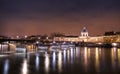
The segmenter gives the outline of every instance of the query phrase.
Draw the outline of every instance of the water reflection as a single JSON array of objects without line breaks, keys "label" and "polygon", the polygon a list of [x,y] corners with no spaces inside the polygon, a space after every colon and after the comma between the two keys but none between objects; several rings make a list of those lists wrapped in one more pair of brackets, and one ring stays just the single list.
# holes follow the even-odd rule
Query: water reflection
[{"label": "water reflection", "polygon": [[65,65],[66,63],[66,50],[63,51],[63,56],[64,58],[63,57],[64,63]]},{"label": "water reflection", "polygon": [[39,62],[40,64],[39,54],[36,54],[35,65],[36,65],[36,69],[38,72],[39,68]]},{"label": "water reflection", "polygon": [[74,57],[74,49],[72,48],[70,48],[70,51],[71,55],[70,53],[71,59],[71,63],[73,63]]},{"label": "water reflection", "polygon": [[50,61],[48,54],[46,54],[45,57],[45,62],[44,60],[45,68],[45,72],[48,73],[49,73],[49,69]]},{"label": "water reflection", "polygon": [[27,59],[24,59],[22,64],[22,68],[20,69],[22,69],[22,73],[20,74],[28,74],[28,68]]},{"label": "water reflection", "polygon": [[112,50],[111,54],[112,64],[114,70],[116,67],[117,55],[117,48],[115,47],[113,48],[112,48],[111,52]]},{"label": "water reflection", "polygon": [[9,61],[10,60],[6,59],[4,65],[4,70],[3,74],[8,74],[9,68]]},{"label": "water reflection", "polygon": [[90,59],[90,54],[91,54],[90,50],[92,49],[88,48],[88,59]]},{"label": "water reflection", "polygon": [[30,59],[30,53],[27,53],[26,58],[27,56],[27,60],[29,63]]},{"label": "water reflection", "polygon": [[[44,71],[47,74],[51,74],[51,73],[55,74],[59,74],[63,73],[64,74],[68,73],[73,74],[75,72],[79,73],[83,72],[83,74],[87,72],[88,74],[90,72],[97,73],[95,72],[100,73],[98,72],[104,73],[108,71],[116,73],[119,72],[120,68],[120,48],[101,48],[97,47],[93,48],[87,47],[76,47],[76,49],[72,48],[69,48],[66,50],[51,51],[47,52],[47,51],[43,53],[43,52],[28,54],[30,53],[24,54],[17,54],[10,56],[12,55],[8,56],[11,58],[7,59],[5,59],[9,57],[0,57],[0,66],[3,66],[3,68],[0,68],[0,71],[2,71],[2,74],[9,74],[9,71],[12,74],[14,74],[14,70],[13,72],[12,69],[15,65],[15,69],[14,67],[16,73],[25,74],[31,73],[35,73],[35,72],[39,74],[39,73]],[[30,63],[36,63],[34,64],[30,65],[32,64]],[[18,67],[21,65],[21,68]],[[17,60],[17,64],[16,62],[16,59]],[[15,57],[18,56],[17,57],[17,59]],[[14,58],[15,60],[13,60]],[[24,58],[26,59],[23,59]],[[24,62],[21,62],[22,61]],[[70,71],[71,70],[73,71]]]},{"label": "water reflection", "polygon": [[57,53],[53,52],[53,56],[51,57],[53,57],[52,61],[53,67],[54,72],[55,71],[56,63],[56,54]]},{"label": "water reflection", "polygon": [[95,50],[95,64],[97,72],[99,72],[99,49],[97,47]]},{"label": "water reflection", "polygon": [[63,52],[59,51],[58,56],[58,69],[60,73],[62,70],[62,53]]},{"label": "water reflection", "polygon": [[120,66],[120,49],[116,49],[118,50],[118,56],[119,68]]},{"label": "water reflection", "polygon": [[85,70],[87,70],[88,61],[87,58],[87,54],[88,56],[87,51],[87,47],[85,47],[84,50],[84,60]]},{"label": "water reflection", "polygon": [[80,49],[80,47],[76,47],[76,56],[74,57],[79,57]]},{"label": "water reflection", "polygon": [[67,50],[67,59],[69,63],[70,60],[70,50]]}]

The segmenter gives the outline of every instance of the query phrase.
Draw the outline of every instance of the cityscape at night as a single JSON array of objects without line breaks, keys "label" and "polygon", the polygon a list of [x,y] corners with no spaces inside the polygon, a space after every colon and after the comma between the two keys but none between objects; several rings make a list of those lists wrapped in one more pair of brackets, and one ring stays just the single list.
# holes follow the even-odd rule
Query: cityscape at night
[{"label": "cityscape at night", "polygon": [[0,0],[0,74],[120,74],[120,1],[118,0]]}]

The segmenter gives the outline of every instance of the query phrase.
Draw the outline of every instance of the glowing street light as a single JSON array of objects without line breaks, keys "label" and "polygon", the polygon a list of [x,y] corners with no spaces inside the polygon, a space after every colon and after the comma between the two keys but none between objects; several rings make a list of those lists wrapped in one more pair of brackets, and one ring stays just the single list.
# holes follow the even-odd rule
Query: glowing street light
[{"label": "glowing street light", "polygon": [[36,44],[39,44],[39,41],[36,41]]},{"label": "glowing street light", "polygon": [[38,39],[41,39],[41,37],[38,37]]},{"label": "glowing street light", "polygon": [[26,38],[29,36],[25,35],[25,39]]},{"label": "glowing street light", "polygon": [[18,39],[21,37],[17,36],[15,37]]},{"label": "glowing street light", "polygon": [[112,43],[112,46],[117,46],[117,43]]}]

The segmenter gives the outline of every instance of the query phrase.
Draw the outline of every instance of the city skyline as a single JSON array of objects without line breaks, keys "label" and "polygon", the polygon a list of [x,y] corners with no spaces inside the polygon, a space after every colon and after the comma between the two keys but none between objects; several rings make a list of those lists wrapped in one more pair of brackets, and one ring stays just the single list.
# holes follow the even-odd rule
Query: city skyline
[{"label": "city skyline", "polygon": [[58,32],[67,34],[80,35],[80,32],[84,26],[85,27],[88,29],[90,35],[102,35],[107,31],[119,31],[120,26],[120,4],[119,6],[120,1],[118,0],[105,0],[107,1],[101,0],[59,0],[33,0],[35,1],[29,0],[22,0],[18,1],[14,0],[8,1],[10,0],[1,0],[0,13],[0,34],[3,35],[32,35],[45,34],[49,34],[54,32]]}]

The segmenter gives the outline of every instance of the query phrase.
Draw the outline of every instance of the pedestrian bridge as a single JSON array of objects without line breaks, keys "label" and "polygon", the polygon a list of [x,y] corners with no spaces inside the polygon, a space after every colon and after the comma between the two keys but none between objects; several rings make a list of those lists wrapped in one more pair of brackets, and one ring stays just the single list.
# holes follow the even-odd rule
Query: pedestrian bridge
[{"label": "pedestrian bridge", "polygon": [[14,43],[5,43],[3,44],[4,43],[0,44],[0,53],[9,53],[22,52],[26,52],[24,53],[32,51],[36,51],[36,45],[32,44],[28,44]]}]

